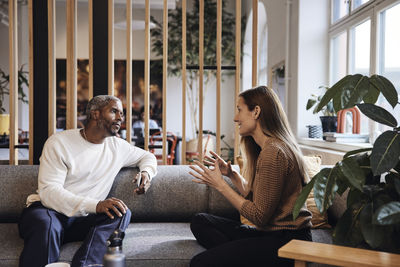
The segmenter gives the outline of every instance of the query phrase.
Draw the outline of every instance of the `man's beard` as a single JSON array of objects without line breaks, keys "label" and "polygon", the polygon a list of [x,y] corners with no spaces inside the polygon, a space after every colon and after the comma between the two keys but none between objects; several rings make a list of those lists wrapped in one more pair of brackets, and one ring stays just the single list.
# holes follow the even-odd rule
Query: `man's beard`
[{"label": "man's beard", "polygon": [[105,120],[102,119],[97,121],[97,127],[100,129],[105,129],[108,134],[108,136],[115,136],[117,135],[117,131],[113,131],[113,124],[111,123],[109,127],[107,123]]}]

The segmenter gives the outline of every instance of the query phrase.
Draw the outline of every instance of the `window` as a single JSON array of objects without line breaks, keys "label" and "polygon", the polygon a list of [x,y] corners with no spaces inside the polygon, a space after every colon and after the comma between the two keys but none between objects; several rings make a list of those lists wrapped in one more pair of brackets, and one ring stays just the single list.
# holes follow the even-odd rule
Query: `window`
[{"label": "window", "polygon": [[[330,45],[330,64],[329,83],[331,86],[347,74],[354,74],[359,73],[368,76],[375,73],[383,75],[389,79],[395,86],[400,94],[400,48],[400,33],[398,29],[400,28],[400,0],[331,0],[332,16],[331,20],[332,24],[329,31]],[[370,121],[363,114],[361,120],[361,132],[365,133],[370,132],[376,136],[371,130],[375,131],[377,124],[371,120]],[[389,110],[393,110],[383,97],[377,103]],[[396,118],[400,118],[400,108],[397,107],[393,112]],[[385,127],[379,126],[379,131],[385,131]]]},{"label": "window", "polygon": [[333,0],[332,3],[332,23],[334,23],[347,15],[348,15],[349,11],[348,5],[348,1],[340,0]]},{"label": "window", "polygon": [[[386,77],[393,83],[399,95],[400,93],[400,34],[399,30],[400,22],[400,2],[379,12],[378,17],[379,26],[378,27],[378,61],[377,72]],[[382,97],[379,102],[379,104],[389,111],[393,111],[392,113],[396,119],[400,119],[400,109],[397,105],[394,110]],[[378,130],[382,132],[391,128],[380,124]]]},{"label": "window", "polygon": [[352,74],[358,73],[369,76],[370,68],[370,33],[371,29],[370,24],[370,20],[368,20],[352,28],[350,32],[351,37],[350,41],[351,45],[350,54],[350,68],[349,73]]},{"label": "window", "polygon": [[331,70],[332,68],[331,75],[330,80],[331,80],[333,84],[340,80],[340,79],[346,75],[347,71],[346,65],[347,65],[346,61],[347,47],[347,32],[343,32],[339,34],[339,35],[332,38],[331,45],[332,48],[331,55],[332,60],[331,65]]}]

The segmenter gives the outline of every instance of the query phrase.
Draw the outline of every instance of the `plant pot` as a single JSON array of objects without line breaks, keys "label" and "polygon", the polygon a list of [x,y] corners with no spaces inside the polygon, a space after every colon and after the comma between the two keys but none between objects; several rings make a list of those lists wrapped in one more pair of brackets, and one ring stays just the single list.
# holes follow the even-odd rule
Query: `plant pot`
[{"label": "plant pot", "polygon": [[8,114],[0,114],[0,135],[9,135],[10,119],[10,115]]},{"label": "plant pot", "polygon": [[337,128],[337,117],[335,116],[320,116],[320,118],[322,125],[322,130],[324,133],[327,132],[336,132]]},{"label": "plant pot", "polygon": [[322,138],[322,127],[319,125],[309,125],[305,127],[308,127],[308,137],[311,138]]}]

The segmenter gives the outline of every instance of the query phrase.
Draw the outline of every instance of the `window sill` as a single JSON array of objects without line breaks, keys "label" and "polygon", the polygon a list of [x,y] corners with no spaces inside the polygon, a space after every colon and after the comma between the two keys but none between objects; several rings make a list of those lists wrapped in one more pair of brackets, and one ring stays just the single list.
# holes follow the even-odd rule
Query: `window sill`
[{"label": "window sill", "polygon": [[348,152],[349,151],[359,149],[372,147],[372,144],[368,143],[344,143],[328,142],[321,139],[309,138],[299,138],[298,141],[299,144],[311,147],[314,147],[326,149],[334,151]]}]

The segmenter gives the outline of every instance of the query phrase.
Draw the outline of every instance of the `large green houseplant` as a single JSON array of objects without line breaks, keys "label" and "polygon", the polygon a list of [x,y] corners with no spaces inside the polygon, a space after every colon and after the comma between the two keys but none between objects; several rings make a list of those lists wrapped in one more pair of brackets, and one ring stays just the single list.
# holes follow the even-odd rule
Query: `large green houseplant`
[{"label": "large green houseplant", "polygon": [[388,111],[376,105],[380,93],[388,101],[393,108],[398,104],[398,94],[392,83],[383,76],[375,75],[369,77],[357,74],[346,76],[330,88],[322,98],[316,109],[317,113],[332,100],[335,111],[357,106],[364,115],[377,122],[392,127],[392,129],[384,132],[376,140],[372,148],[368,148],[351,151],[345,154],[342,160],[338,162],[331,168],[325,168],[315,175],[303,189],[295,204],[293,215],[296,218],[307,197],[313,188],[317,207],[321,213],[325,213],[332,204],[336,193],[341,195],[348,190],[347,203],[347,209],[338,221],[333,232],[333,243],[351,246],[358,246],[399,253],[400,249],[400,149],[400,129],[397,119]]}]

